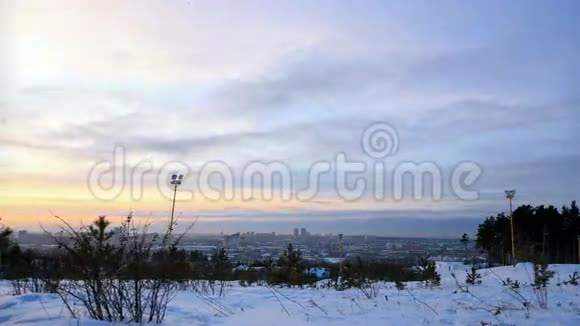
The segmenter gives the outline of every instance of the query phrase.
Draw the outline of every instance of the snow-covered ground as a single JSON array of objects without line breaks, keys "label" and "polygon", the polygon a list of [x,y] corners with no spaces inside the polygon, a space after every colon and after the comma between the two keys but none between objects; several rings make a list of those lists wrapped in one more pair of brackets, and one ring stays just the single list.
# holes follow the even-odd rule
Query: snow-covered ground
[{"label": "snow-covered ground", "polygon": [[[369,300],[360,291],[353,289],[340,292],[328,289],[298,289],[257,287],[242,287],[235,285],[229,288],[225,297],[201,297],[190,292],[180,292],[168,307],[165,325],[325,325],[440,325],[480,325],[484,324],[523,325],[580,325],[580,286],[566,285],[556,286],[562,281],[567,280],[569,275],[576,271],[580,272],[580,265],[551,265],[550,269],[556,272],[549,288],[549,309],[539,309],[529,285],[533,277],[532,264],[520,264],[515,267],[502,267],[480,270],[483,280],[482,284],[469,287],[472,294],[459,292],[450,272],[455,271],[458,280],[463,284],[467,267],[459,263],[438,263],[438,269],[442,276],[441,288],[429,289],[414,283],[409,285],[410,291],[398,292],[393,283],[381,283],[379,295]],[[69,325],[110,325],[105,322],[72,319],[58,297],[50,294],[29,294],[18,296],[8,295],[10,287],[8,282],[0,282],[0,325],[29,325],[38,326]],[[522,309],[522,302],[512,291],[502,285],[502,280],[509,278],[521,282],[520,294],[531,301],[528,318]],[[496,306],[502,307],[498,313]]]}]

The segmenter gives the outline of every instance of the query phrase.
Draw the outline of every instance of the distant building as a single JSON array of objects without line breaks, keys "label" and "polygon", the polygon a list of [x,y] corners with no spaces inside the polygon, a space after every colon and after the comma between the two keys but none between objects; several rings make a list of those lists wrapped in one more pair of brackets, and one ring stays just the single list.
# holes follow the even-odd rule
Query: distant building
[{"label": "distant building", "polygon": [[298,237],[299,235],[299,229],[298,228],[294,228],[294,234],[293,232],[294,236],[294,237]]},{"label": "distant building", "polygon": [[17,234],[17,238],[19,241],[23,241],[27,237],[28,233],[26,230],[19,230]]},{"label": "distant building", "polygon": [[224,248],[238,248],[240,243],[240,233],[234,233],[236,234],[229,235],[225,235],[223,239],[223,244]]},{"label": "distant building", "polygon": [[301,228],[300,232],[300,236],[304,237],[309,236],[309,234],[306,228]]},{"label": "distant building", "polygon": [[393,250],[398,249],[402,249],[403,247],[403,245],[399,243],[388,242],[385,246],[386,246],[386,249]]}]

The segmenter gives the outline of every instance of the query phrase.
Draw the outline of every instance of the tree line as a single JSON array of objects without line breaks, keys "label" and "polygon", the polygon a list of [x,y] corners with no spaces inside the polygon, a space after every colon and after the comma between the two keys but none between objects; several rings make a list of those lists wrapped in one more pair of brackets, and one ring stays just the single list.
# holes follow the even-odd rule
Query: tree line
[{"label": "tree line", "polygon": [[[580,263],[579,259],[580,211],[575,200],[568,206],[564,206],[559,210],[553,206],[538,206],[524,205],[520,206],[513,211],[513,221],[516,261],[528,261],[548,263]],[[476,247],[487,255],[488,262],[498,264],[509,264],[511,260],[511,235],[510,216],[500,212],[495,216],[487,217],[479,226],[477,232]]]}]

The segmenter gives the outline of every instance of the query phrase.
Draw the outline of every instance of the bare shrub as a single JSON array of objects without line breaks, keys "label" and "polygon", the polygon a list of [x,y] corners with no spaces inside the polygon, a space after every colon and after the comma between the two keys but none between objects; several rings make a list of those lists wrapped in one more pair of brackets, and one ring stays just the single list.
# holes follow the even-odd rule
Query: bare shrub
[{"label": "bare shrub", "polygon": [[376,298],[378,296],[379,292],[379,285],[377,281],[367,279],[359,289],[365,296],[368,299]]},{"label": "bare shrub", "polygon": [[167,305],[176,293],[179,286],[180,273],[187,274],[179,258],[180,252],[176,246],[181,237],[171,242],[166,240],[171,237],[171,225],[161,243],[158,235],[148,233],[148,226],[137,227],[130,214],[116,231],[109,230],[109,223],[104,216],[99,217],[89,226],[83,226],[77,231],[65,221],[57,217],[62,223],[60,235],[52,237],[65,252],[63,276],[70,280],[59,284],[58,293],[72,315],[77,318],[76,313],[71,307],[79,302],[91,319],[142,323],[147,322],[161,323],[165,316]]},{"label": "bare shrub", "polygon": [[210,263],[210,268],[208,284],[211,291],[212,295],[224,296],[225,294],[226,287],[231,276],[231,271],[232,265],[228,256],[224,248],[220,248],[217,253],[212,256]]},{"label": "bare shrub", "polygon": [[378,297],[379,291],[378,283],[376,279],[371,278],[369,264],[363,261],[359,256],[352,262],[347,262],[344,267],[342,276],[339,283],[337,280],[337,288],[341,290],[352,288],[358,288],[364,296],[369,299]]}]

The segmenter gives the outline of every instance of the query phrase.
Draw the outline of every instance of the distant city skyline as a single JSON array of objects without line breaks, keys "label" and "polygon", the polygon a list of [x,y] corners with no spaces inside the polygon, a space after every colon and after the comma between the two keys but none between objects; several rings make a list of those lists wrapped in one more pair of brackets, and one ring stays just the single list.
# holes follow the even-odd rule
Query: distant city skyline
[{"label": "distant city skyline", "polygon": [[[408,218],[397,218],[393,219],[383,219],[373,220],[355,219],[343,220],[341,226],[329,227],[328,222],[323,221],[315,222],[304,221],[299,224],[292,222],[282,222],[274,220],[269,222],[249,222],[245,221],[224,223],[210,222],[200,222],[198,218],[193,228],[187,233],[188,235],[201,234],[215,235],[253,232],[258,233],[295,236],[295,231],[298,230],[298,237],[301,237],[301,229],[306,229],[308,235],[326,235],[331,234],[336,237],[340,233],[350,236],[361,236],[365,235],[390,237],[429,238],[439,238],[450,239],[457,238],[464,233],[475,235],[479,223],[481,223],[481,219],[438,219],[426,218],[422,219]],[[137,223],[152,223],[151,232],[161,232],[167,224],[168,220],[156,220],[146,219]],[[34,226],[23,229],[15,225],[16,232],[23,231],[34,233],[44,233],[40,226]],[[54,231],[59,228],[53,224],[44,224],[43,227],[50,231]],[[185,219],[179,222],[182,226],[189,225],[193,221]],[[114,226],[118,225],[118,219],[111,217]],[[83,219],[84,224],[89,224],[91,220]],[[183,228],[177,228],[178,231]]]}]

